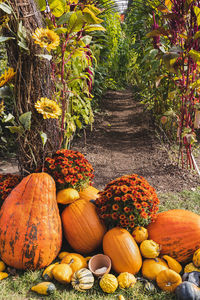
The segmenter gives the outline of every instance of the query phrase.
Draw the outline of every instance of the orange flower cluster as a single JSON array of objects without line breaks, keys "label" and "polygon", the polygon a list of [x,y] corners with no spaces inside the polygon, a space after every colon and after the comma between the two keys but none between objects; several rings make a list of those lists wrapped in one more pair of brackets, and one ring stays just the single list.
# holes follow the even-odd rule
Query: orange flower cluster
[{"label": "orange flower cluster", "polygon": [[21,177],[19,175],[9,174],[0,174],[0,206],[4,203],[3,202],[9,194],[21,180]]},{"label": "orange flower cluster", "polygon": [[115,226],[123,227],[132,232],[134,226],[146,226],[151,222],[155,220],[158,209],[159,200],[157,196],[154,188],[142,177],[135,174],[130,175],[125,175],[110,182],[100,194],[99,198],[95,202],[97,207],[97,211],[99,216],[104,222],[108,228],[117,227]]},{"label": "orange flower cluster", "polygon": [[57,190],[68,188],[74,188],[78,190],[78,191],[86,186],[91,183],[92,178],[94,177],[93,172],[94,171],[90,163],[86,159],[83,154],[77,151],[70,150],[64,149],[56,151],[56,153],[52,155],[52,158],[48,157],[45,160],[43,171],[51,175],[54,179],[56,183]]}]

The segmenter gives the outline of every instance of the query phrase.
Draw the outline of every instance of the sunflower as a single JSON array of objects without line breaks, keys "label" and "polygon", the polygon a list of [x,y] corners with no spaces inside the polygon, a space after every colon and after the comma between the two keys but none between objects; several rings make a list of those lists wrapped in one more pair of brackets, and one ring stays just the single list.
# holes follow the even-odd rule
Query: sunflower
[{"label": "sunflower", "polygon": [[6,71],[1,75],[0,80],[0,87],[1,87],[11,80],[16,73],[13,68],[8,68],[8,70],[4,70]]},{"label": "sunflower", "polygon": [[58,35],[53,31],[48,29],[41,28],[37,28],[32,36],[32,37],[35,41],[35,43],[40,45],[40,47],[45,48],[48,50],[46,51],[51,51],[52,49],[56,49],[56,48],[59,44],[60,40]]},{"label": "sunflower", "polygon": [[53,100],[51,100],[47,98],[42,98],[35,103],[35,107],[38,113],[42,114],[44,119],[51,118],[58,119],[58,118],[61,114],[62,111],[61,110],[58,104]]}]

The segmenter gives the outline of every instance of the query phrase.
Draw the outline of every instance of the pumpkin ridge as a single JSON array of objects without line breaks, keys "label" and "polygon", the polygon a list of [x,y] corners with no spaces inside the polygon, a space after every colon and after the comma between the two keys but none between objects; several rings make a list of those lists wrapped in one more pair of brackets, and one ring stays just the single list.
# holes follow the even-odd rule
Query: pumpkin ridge
[{"label": "pumpkin ridge", "polygon": [[[27,228],[26,233],[24,237],[24,244],[25,246],[22,252],[22,264],[26,264],[25,265],[28,269],[30,264],[31,265],[32,265],[34,261],[34,255],[32,255],[33,249],[30,250],[30,254],[28,253],[29,251],[29,246],[31,249],[31,244],[36,251],[38,246],[34,247],[34,240],[37,239],[37,228],[35,225],[29,226],[29,225],[32,220],[32,216],[33,212],[32,207],[34,202],[38,195],[35,192],[36,188],[38,188],[38,185],[39,177],[37,177],[37,183],[34,184],[34,188],[32,190],[33,197],[31,197],[32,201],[31,202],[30,209],[28,215],[29,217],[27,223]],[[24,258],[33,258],[27,262],[24,262]],[[30,226],[31,227],[30,231],[28,234],[28,230]],[[37,263],[38,265],[39,259],[39,258],[38,258]],[[33,229],[33,233],[32,235],[32,231]],[[33,176],[29,177],[32,178],[32,177]],[[31,181],[30,183],[32,183]],[[35,233],[34,231],[35,229]],[[28,241],[28,245],[27,243]],[[26,189],[25,190],[26,192]]]}]

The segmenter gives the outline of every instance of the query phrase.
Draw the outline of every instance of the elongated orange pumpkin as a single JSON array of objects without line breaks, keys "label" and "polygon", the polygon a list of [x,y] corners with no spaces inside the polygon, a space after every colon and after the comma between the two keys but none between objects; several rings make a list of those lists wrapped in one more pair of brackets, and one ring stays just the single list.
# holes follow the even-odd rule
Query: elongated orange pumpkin
[{"label": "elongated orange pumpkin", "polygon": [[56,200],[56,190],[55,183],[52,177],[45,173],[34,173],[24,178],[21,182],[20,182],[6,199],[3,204],[0,213],[0,255],[3,261],[8,265],[18,269],[29,269],[33,270],[42,268],[50,264],[56,257],[60,250],[62,241],[62,234],[61,221]]},{"label": "elongated orange pumpkin", "polygon": [[190,211],[181,209],[175,209],[159,213],[155,222],[150,224],[148,227],[149,238],[157,242],[161,247],[161,254],[167,254],[175,259],[180,262],[186,262],[192,260],[193,253],[200,247],[200,216]]},{"label": "elongated orange pumpkin", "polygon": [[79,253],[87,254],[95,250],[101,243],[106,230],[105,226],[101,222],[96,212],[95,205],[90,202],[81,199],[74,202],[67,207],[65,209],[62,213],[62,220],[65,238],[66,238],[71,247]]},{"label": "elongated orange pumpkin", "polygon": [[135,274],[139,271],[142,265],[142,260],[140,252],[137,244],[134,239],[128,231],[119,227],[115,227],[106,233],[103,239],[103,249],[104,253],[110,257],[112,262],[112,268],[118,273],[127,272]]}]

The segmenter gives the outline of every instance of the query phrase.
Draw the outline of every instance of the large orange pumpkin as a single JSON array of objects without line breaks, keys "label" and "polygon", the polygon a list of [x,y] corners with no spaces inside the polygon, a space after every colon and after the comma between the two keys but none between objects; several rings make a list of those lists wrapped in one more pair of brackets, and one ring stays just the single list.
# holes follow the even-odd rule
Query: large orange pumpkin
[{"label": "large orange pumpkin", "polygon": [[63,225],[64,233],[66,239],[73,249],[79,253],[87,254],[95,250],[101,243],[106,230],[105,226],[101,222],[96,212],[96,208],[94,204],[85,200],[81,199],[74,202],[67,207],[65,209],[62,213],[62,221]]},{"label": "large orange pumpkin", "polygon": [[110,257],[112,262],[112,268],[118,273],[127,272],[135,274],[139,271],[142,265],[142,260],[140,252],[137,244],[131,234],[125,229],[119,227],[115,227],[106,233],[103,239],[103,249],[104,253]]},{"label": "large orange pumpkin", "polygon": [[92,186],[89,186],[84,189],[79,191],[79,194],[80,198],[88,201],[92,200],[96,200],[99,196],[98,194],[99,190]]},{"label": "large orange pumpkin", "polygon": [[6,199],[3,204],[0,213],[0,255],[2,260],[8,265],[18,269],[31,269],[33,270],[42,268],[50,264],[56,257],[60,250],[62,241],[62,234],[61,221],[56,200],[56,190],[55,183],[52,177],[45,173],[34,173],[24,178],[21,182],[20,182]]},{"label": "large orange pumpkin", "polygon": [[148,227],[149,238],[157,242],[161,247],[161,254],[167,254],[175,259],[180,262],[186,262],[191,260],[194,252],[200,247],[200,216],[190,211],[181,209],[175,209],[159,213],[155,222],[150,224]]}]

